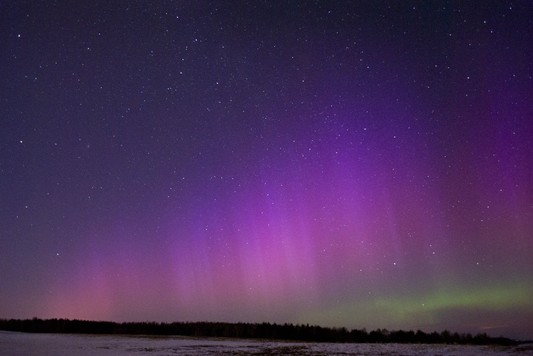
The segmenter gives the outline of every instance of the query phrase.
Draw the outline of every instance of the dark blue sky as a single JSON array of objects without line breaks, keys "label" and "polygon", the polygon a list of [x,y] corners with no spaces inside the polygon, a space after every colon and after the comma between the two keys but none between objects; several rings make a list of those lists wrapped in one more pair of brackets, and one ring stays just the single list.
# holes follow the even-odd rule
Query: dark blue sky
[{"label": "dark blue sky", "polygon": [[0,4],[0,317],[58,317],[119,320],[195,320],[300,322],[336,326],[400,329],[453,330],[532,338],[533,310],[533,196],[532,187],[533,7],[529,1],[439,2],[414,1],[294,2],[97,1],[83,4],[65,1],[19,1]]}]

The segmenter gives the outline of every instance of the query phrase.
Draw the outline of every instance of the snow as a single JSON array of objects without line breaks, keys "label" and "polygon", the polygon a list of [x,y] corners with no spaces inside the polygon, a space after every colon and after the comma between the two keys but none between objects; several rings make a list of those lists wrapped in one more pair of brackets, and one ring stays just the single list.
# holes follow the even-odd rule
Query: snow
[{"label": "snow", "polygon": [[143,336],[91,335],[46,334],[34,334],[0,331],[0,355],[72,355],[76,356],[93,355],[240,355],[271,355],[275,354],[296,355],[426,355],[510,355],[518,351],[533,352],[533,348],[520,349],[516,347],[441,345],[362,344],[303,343],[293,342],[279,342],[252,340],[240,340],[228,339]]}]

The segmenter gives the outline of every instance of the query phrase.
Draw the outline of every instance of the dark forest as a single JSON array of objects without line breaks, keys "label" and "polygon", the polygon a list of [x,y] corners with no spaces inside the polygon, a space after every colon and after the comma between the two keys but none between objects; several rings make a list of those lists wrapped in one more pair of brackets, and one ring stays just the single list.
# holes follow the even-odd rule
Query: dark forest
[{"label": "dark forest", "polygon": [[379,329],[368,332],[364,329],[330,328],[310,325],[263,323],[184,322],[163,323],[153,322],[126,322],[120,323],[105,321],[72,320],[64,319],[42,319],[34,318],[25,320],[9,319],[0,319],[0,330],[35,333],[95,334],[184,336],[189,337],[215,337],[249,339],[289,340],[294,341],[349,343],[406,343],[433,344],[516,345],[517,341],[503,337],[491,337],[484,333],[473,336],[469,334],[463,334],[447,331],[426,333],[420,330],[416,331],[390,331],[386,329]]}]

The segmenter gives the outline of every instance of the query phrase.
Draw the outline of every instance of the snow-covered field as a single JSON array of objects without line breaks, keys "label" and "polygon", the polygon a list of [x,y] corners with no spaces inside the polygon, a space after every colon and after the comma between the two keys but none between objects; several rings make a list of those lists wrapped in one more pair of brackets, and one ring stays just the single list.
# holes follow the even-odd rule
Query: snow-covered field
[{"label": "snow-covered field", "polygon": [[278,342],[247,340],[206,339],[175,337],[127,336],[104,336],[82,335],[48,334],[32,334],[0,331],[0,355],[142,355],[488,355],[533,354],[533,346],[504,347],[486,346],[428,345],[368,344],[297,343],[291,342]]}]

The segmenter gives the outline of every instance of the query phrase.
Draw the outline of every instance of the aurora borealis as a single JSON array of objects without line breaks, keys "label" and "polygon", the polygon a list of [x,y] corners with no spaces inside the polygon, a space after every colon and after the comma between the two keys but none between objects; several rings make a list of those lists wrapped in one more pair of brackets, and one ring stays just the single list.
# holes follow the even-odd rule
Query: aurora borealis
[{"label": "aurora borealis", "polygon": [[449,330],[533,339],[533,79],[533,4],[528,1],[455,2],[451,1],[305,1],[213,1],[92,1],[84,4],[65,1],[13,1],[0,4],[0,318],[71,318],[122,321],[223,321],[308,323],[355,328]]}]

